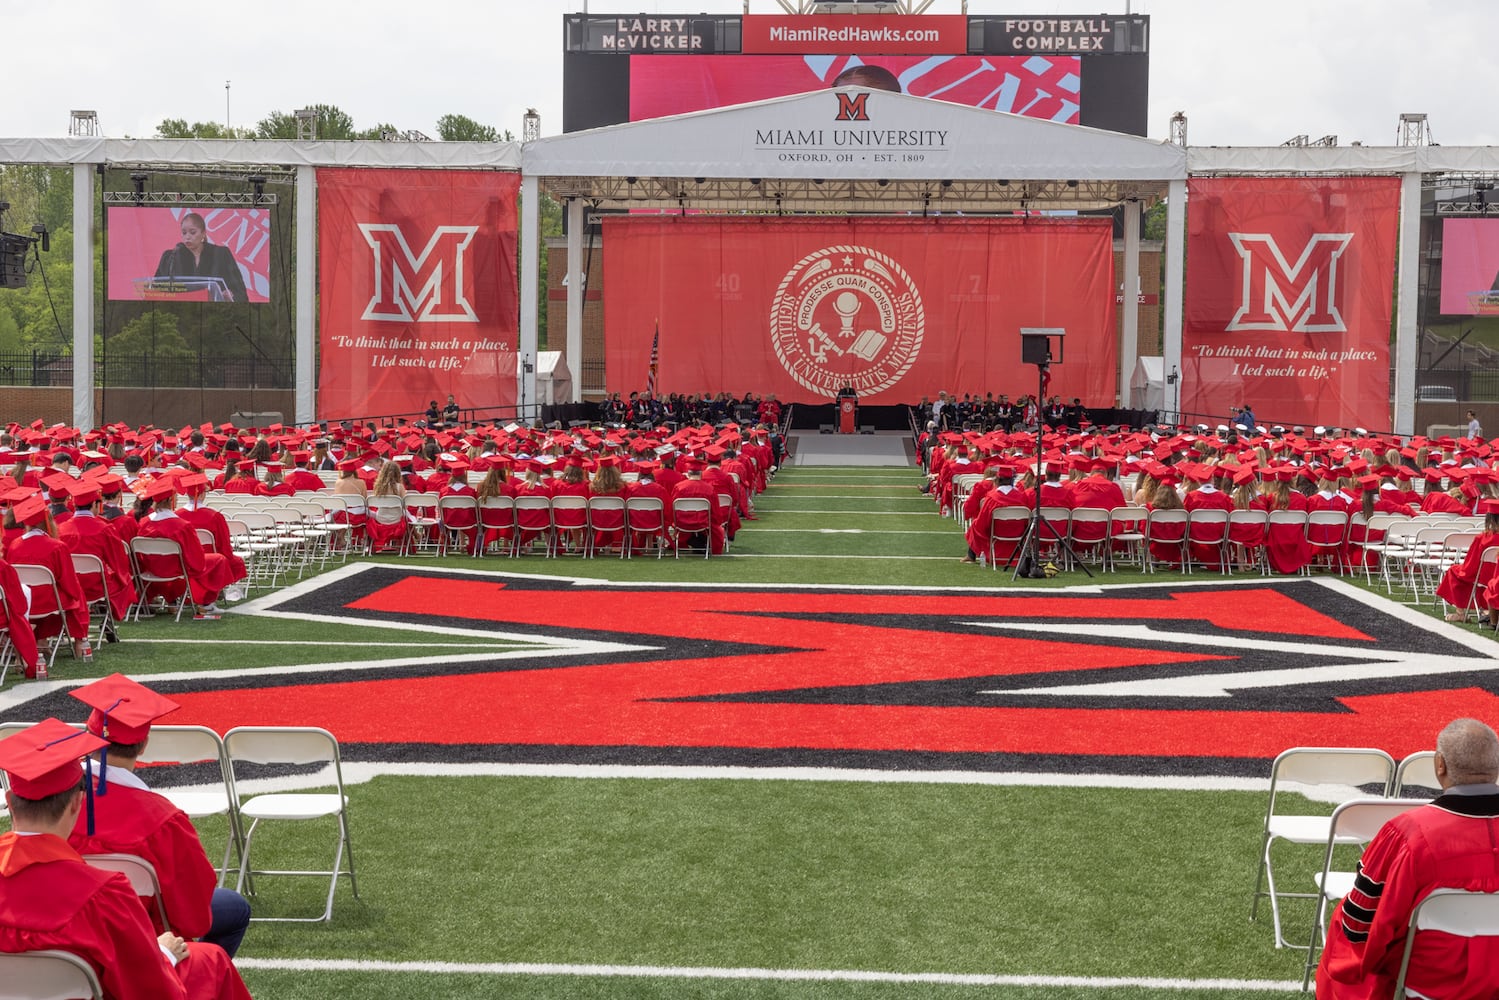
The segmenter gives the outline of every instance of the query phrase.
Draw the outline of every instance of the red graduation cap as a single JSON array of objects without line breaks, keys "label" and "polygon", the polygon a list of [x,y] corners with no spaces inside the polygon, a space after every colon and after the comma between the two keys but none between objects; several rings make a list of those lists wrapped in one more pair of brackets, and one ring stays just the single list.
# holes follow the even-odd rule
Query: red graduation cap
[{"label": "red graduation cap", "polygon": [[12,509],[14,515],[17,521],[26,526],[35,526],[44,523],[48,509],[48,503],[40,496],[34,495],[15,504]]},{"label": "red graduation cap", "polygon": [[69,692],[92,709],[87,726],[89,732],[115,744],[135,744],[143,741],[149,736],[150,724],[180,708],[177,703],[118,673],[109,676]]},{"label": "red graduation cap", "polygon": [[29,800],[38,800],[78,787],[83,774],[79,759],[108,744],[93,734],[72,727],[55,718],[50,718],[0,742],[0,769],[6,772],[12,793]]}]

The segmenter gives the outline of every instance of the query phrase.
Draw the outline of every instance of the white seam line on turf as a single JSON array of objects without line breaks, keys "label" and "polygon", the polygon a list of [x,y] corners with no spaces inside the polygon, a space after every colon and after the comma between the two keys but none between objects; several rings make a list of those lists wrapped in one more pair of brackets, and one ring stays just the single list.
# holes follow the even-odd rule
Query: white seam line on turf
[{"label": "white seam line on turf", "polygon": [[[295,640],[199,639],[165,638],[153,639],[131,638],[130,644],[189,644],[250,646],[343,647],[360,647],[385,646],[401,648],[410,648],[410,642],[376,641],[317,641]],[[500,646],[495,643],[452,643],[422,642],[422,648],[494,648],[508,650],[509,646]]]},{"label": "white seam line on turf", "polygon": [[[522,778],[596,780],[771,781],[872,784],[955,785],[998,787],[1032,787],[1187,792],[1250,792],[1263,794],[1269,787],[1268,778],[1200,776],[948,771],[891,771],[806,767],[720,767],[673,765],[595,765],[475,762],[467,763],[350,761],[342,760],[342,773],[345,786],[362,785],[378,777],[463,778]],[[260,794],[330,787],[334,784],[332,765],[310,772],[236,781],[242,794]],[[191,784],[157,788],[161,791],[192,789]]]},{"label": "white seam line on turf", "polygon": [[598,964],[411,962],[340,959],[262,959],[238,957],[235,964],[241,968],[278,971],[383,972],[412,972],[444,974],[713,979],[773,981],[839,981],[974,986],[1011,986],[1049,988],[1232,990],[1268,992],[1300,992],[1300,983],[1294,980],[1178,979],[1159,977],[1106,977],[887,972],[883,971],[612,965]]}]

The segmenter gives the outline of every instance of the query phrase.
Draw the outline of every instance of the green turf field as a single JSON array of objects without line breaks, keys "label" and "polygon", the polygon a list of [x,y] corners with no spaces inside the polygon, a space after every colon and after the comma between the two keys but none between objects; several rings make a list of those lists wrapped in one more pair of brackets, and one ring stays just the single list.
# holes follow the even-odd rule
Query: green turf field
[{"label": "green turf field", "polygon": [[[424,778],[415,766],[375,778],[350,767],[350,816],[361,897],[341,884],[331,924],[254,924],[240,954],[249,986],[261,998],[551,997],[1002,998],[1237,998],[1299,989],[1303,953],[1274,949],[1268,918],[1250,923],[1249,907],[1265,799],[1263,791],[1047,786],[1043,779],[1017,783],[572,777],[494,773]],[[955,522],[938,516],[916,470],[788,467],[779,475],[725,558],[384,558],[383,563],[640,582],[972,588],[1010,586],[1009,574],[959,562],[965,548]],[[535,648],[531,643],[405,628],[231,612],[219,622],[135,623],[88,668],[61,658],[54,678],[256,670],[270,673],[310,664],[365,663],[431,655],[436,641],[451,655]],[[323,863],[334,842],[332,824],[267,832],[256,853],[281,868]],[[262,880],[253,905],[264,916],[315,913],[327,883]],[[1026,589],[1176,579],[1125,572],[1090,581],[1073,572],[1050,581],[1021,581]],[[1310,910],[1292,908],[1286,932],[1298,940],[1310,932]],[[202,827],[211,857],[222,848],[224,829],[207,820]],[[14,704],[13,680],[0,695],[0,708]]]}]

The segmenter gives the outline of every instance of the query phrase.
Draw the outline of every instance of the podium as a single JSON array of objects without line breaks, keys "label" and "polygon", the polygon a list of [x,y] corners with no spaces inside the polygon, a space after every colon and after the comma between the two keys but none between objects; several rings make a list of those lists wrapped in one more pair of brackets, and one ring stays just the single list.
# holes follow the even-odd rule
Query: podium
[{"label": "podium", "polygon": [[133,283],[140,300],[151,301],[167,300],[174,301],[201,301],[220,302],[229,300],[228,284],[220,277],[178,276],[156,276],[135,279]]},{"label": "podium", "polygon": [[839,394],[837,403],[839,422],[839,433],[848,434],[857,434],[857,397],[850,389]]}]

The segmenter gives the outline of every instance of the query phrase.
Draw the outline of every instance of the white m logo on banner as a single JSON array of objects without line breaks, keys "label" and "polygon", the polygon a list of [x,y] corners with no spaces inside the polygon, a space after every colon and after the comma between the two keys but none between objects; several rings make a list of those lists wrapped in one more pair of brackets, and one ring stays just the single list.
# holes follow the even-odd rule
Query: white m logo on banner
[{"label": "white m logo on banner", "polygon": [[404,322],[480,322],[464,293],[464,254],[479,229],[475,226],[438,226],[419,254],[414,254],[399,227],[387,224],[360,224],[358,228],[374,252],[374,294],[361,316],[362,320]]},{"label": "white m logo on banner", "polygon": [[1239,308],[1227,326],[1227,330],[1268,330],[1294,332],[1346,332],[1347,326],[1337,306],[1340,296],[1339,260],[1355,235],[1351,233],[1320,233],[1312,236],[1293,265],[1288,261],[1271,234],[1228,233],[1243,261],[1243,284]]}]

